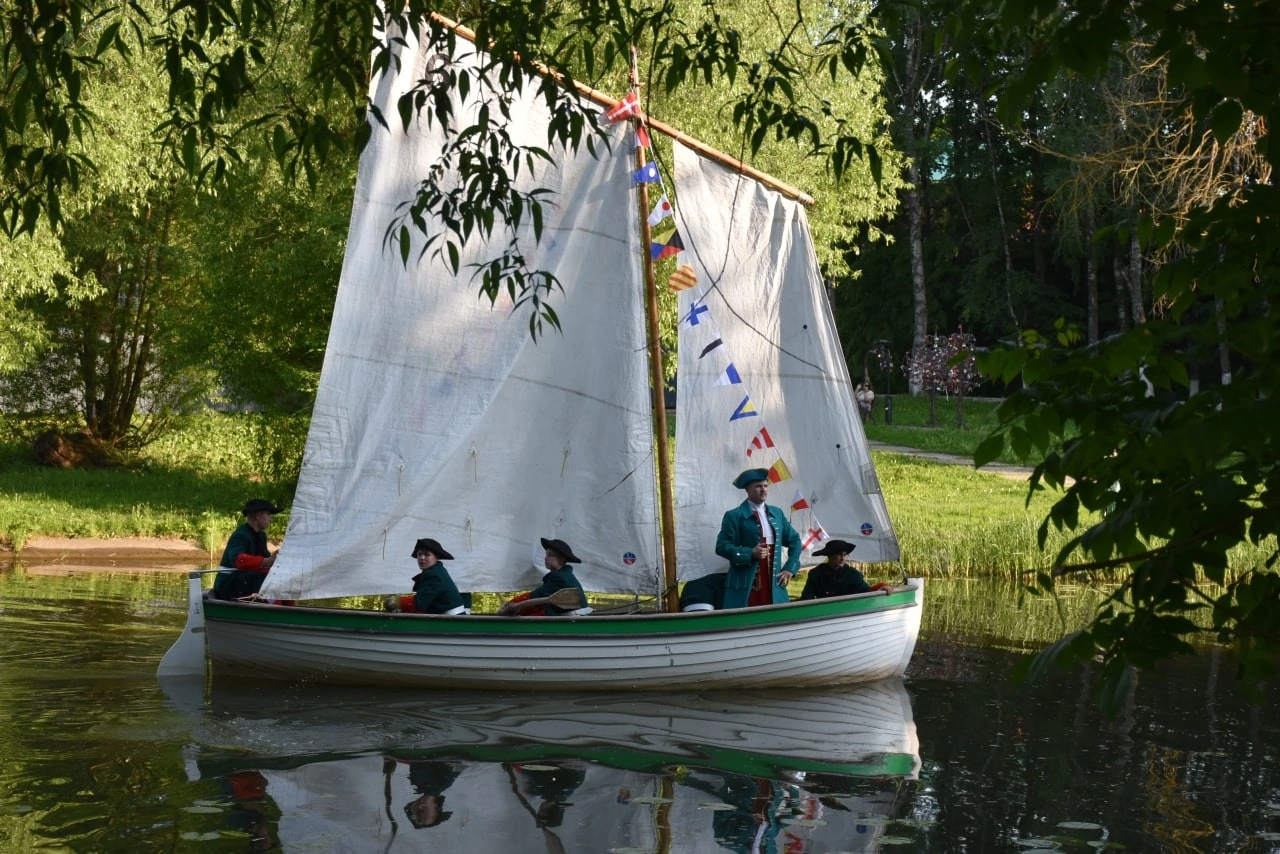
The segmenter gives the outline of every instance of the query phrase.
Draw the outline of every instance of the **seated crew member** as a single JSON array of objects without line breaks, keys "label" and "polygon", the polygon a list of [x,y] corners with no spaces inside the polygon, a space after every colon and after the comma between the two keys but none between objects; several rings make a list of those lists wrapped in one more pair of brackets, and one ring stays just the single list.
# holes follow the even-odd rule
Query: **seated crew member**
[{"label": "seated crew member", "polygon": [[727,573],[721,572],[705,575],[688,581],[681,590],[679,600],[680,611],[688,611],[716,610],[723,607]]},{"label": "seated crew member", "polygon": [[232,534],[228,540],[220,561],[220,566],[213,588],[213,595],[219,599],[234,600],[257,594],[275,560],[275,556],[269,552],[266,532],[270,525],[272,514],[279,513],[280,509],[266,499],[256,498],[246,502],[242,511],[246,519]]},{"label": "seated crew member", "polygon": [[842,540],[834,539],[824,545],[823,548],[813,553],[815,557],[827,556],[827,561],[814,567],[809,572],[800,599],[805,600],[848,595],[867,592],[872,589],[860,571],[845,563],[846,557],[857,547],[853,544]]},{"label": "seated crew member", "polygon": [[[789,602],[786,586],[796,573],[802,548],[801,539],[780,509],[765,503],[768,493],[768,471],[763,468],[745,470],[734,481],[734,487],[746,490],[746,501],[724,513],[714,553],[728,560],[730,565],[725,587],[723,608],[733,608]],[[788,552],[784,564],[780,552],[784,546]]]},{"label": "seated crew member", "polygon": [[441,561],[454,559],[435,539],[423,538],[416,541],[411,557],[415,558],[420,572],[412,579],[414,595],[388,597],[384,603],[387,610],[414,613],[452,615],[470,613],[467,602],[457,588],[445,566]]},{"label": "seated crew member", "polygon": [[568,544],[560,539],[541,538],[540,543],[545,550],[544,565],[548,571],[539,587],[525,594],[515,597],[500,608],[497,614],[505,616],[525,614],[532,615],[537,611],[522,610],[518,607],[521,602],[550,596],[560,590],[569,588],[578,590],[581,603],[579,608],[566,610],[547,603],[543,605],[541,615],[550,616],[578,616],[588,614],[593,610],[588,606],[585,592],[574,574],[570,564],[581,563]]}]

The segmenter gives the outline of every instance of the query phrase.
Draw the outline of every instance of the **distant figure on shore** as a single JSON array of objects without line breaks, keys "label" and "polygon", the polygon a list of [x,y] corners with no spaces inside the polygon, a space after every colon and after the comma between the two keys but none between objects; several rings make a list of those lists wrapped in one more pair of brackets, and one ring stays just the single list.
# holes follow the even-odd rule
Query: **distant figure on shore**
[{"label": "distant figure on shore", "polygon": [[272,515],[281,512],[271,501],[261,498],[254,498],[246,502],[242,511],[245,521],[233,532],[226,545],[220,561],[220,567],[213,588],[213,593],[216,598],[227,600],[235,600],[257,594],[275,560],[275,556],[269,552],[266,530],[270,527]]},{"label": "distant figure on shore", "polygon": [[871,588],[860,571],[845,563],[847,556],[857,547],[853,544],[842,540],[832,539],[819,550],[813,553],[815,557],[827,556],[827,561],[814,567],[809,572],[800,599],[802,600],[824,598],[868,592]]},{"label": "distant figure on shore", "polygon": [[442,547],[439,542],[431,538],[423,538],[416,541],[411,557],[415,558],[420,572],[412,579],[414,594],[403,596],[390,596],[385,601],[386,610],[413,613],[452,615],[470,613],[469,604],[459,592],[447,569],[441,561],[452,560],[453,556]]},{"label": "distant figure on shore", "polygon": [[864,425],[872,420],[875,399],[875,395],[869,380],[864,379],[856,388],[854,396],[861,420]]},{"label": "distant figure on shore", "polygon": [[[746,500],[724,514],[714,553],[730,561],[725,588],[723,608],[733,608],[789,602],[787,586],[797,570],[802,549],[800,536],[789,523],[783,511],[765,503],[768,493],[768,469],[759,468],[745,470],[734,480],[733,486],[746,491]],[[787,557],[784,564],[781,557],[781,548],[787,548]]]}]

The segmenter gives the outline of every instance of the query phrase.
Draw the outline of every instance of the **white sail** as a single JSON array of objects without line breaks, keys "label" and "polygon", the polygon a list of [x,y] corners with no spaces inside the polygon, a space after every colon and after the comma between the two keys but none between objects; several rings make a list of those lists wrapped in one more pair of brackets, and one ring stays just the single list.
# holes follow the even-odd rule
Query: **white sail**
[{"label": "white sail", "polygon": [[[677,566],[683,579],[725,569],[727,563],[713,553],[722,514],[745,498],[731,483],[744,468],[772,468],[784,478],[771,485],[769,503],[788,511],[802,539],[819,524],[828,536],[856,543],[853,561],[874,562],[899,560],[899,547],[883,499],[853,397],[853,389],[819,271],[803,206],[749,177],[704,158],[678,142],[674,142],[678,229],[686,247],[681,262],[692,265],[699,284],[681,293],[676,445]],[[790,511],[797,493],[809,507]]]},{"label": "white sail", "polygon": [[[384,233],[438,157],[443,137],[418,119],[404,132],[398,122],[397,99],[418,80],[437,49],[407,35],[401,63],[371,83],[372,98],[392,128],[376,128],[361,160],[347,250],[301,475],[282,551],[262,590],[264,596],[299,599],[406,591],[417,567],[409,555],[418,537],[434,537],[456,558],[447,564],[461,590],[512,590],[535,586],[542,575],[540,537],[561,537],[584,559],[576,574],[587,589],[654,594],[659,578],[653,445],[637,217],[626,123],[610,128],[611,151],[552,152],[554,163],[520,175],[523,186],[552,188],[540,243],[528,228],[519,238],[529,269],[553,271],[565,289],[551,298],[564,330],[529,339],[527,310],[478,298],[470,264],[494,259],[506,241],[471,239],[463,249],[459,276],[437,260],[412,254],[406,267]],[[513,97],[508,131],[519,145],[547,147],[548,114],[531,91]],[[459,38],[456,62],[477,65],[474,47]]]}]

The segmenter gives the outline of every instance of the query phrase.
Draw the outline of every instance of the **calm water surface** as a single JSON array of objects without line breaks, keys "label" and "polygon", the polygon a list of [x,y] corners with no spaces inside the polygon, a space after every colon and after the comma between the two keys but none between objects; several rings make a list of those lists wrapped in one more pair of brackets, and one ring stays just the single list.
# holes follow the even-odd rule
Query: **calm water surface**
[{"label": "calm water surface", "polygon": [[[266,684],[159,686],[152,671],[184,621],[183,574],[0,567],[0,851],[163,852],[311,851],[318,852],[745,852],[815,854],[823,852],[1280,851],[1280,691],[1271,686],[1261,706],[1239,698],[1226,663],[1211,655],[1138,678],[1123,714],[1112,721],[1095,712],[1088,673],[1030,686],[1013,685],[1007,677],[1020,655],[992,646],[992,613],[1004,610],[1007,627],[1035,616],[1005,594],[931,581],[928,595],[936,613],[905,681],[829,692],[608,697],[585,695],[435,695]],[[961,625],[965,607],[973,611],[971,632]]]}]

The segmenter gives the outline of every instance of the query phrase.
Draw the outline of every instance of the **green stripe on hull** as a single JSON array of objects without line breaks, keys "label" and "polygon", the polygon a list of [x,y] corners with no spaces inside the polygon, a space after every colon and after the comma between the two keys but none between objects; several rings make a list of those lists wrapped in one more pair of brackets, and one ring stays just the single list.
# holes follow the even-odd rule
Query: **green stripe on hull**
[{"label": "green stripe on hull", "polygon": [[372,633],[423,635],[473,635],[477,634],[583,636],[627,636],[722,632],[885,611],[916,605],[916,590],[902,590],[891,594],[850,599],[822,599],[772,606],[722,611],[669,614],[540,618],[536,617],[517,618],[476,616],[453,617],[399,614],[345,609],[229,603],[210,599],[204,603],[206,620]]}]

